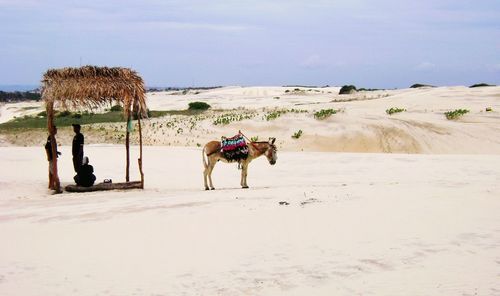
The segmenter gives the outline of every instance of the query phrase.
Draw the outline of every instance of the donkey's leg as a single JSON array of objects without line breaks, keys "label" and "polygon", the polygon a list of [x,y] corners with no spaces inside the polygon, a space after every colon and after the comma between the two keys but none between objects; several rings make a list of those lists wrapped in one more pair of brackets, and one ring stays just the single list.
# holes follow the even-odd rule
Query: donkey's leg
[{"label": "donkey's leg", "polygon": [[208,183],[207,185],[207,180],[209,168],[208,166],[204,168],[203,174],[204,180],[204,184],[205,190],[209,190]]},{"label": "donkey's leg", "polygon": [[247,184],[247,179],[248,165],[248,161],[247,163],[246,161],[242,163],[241,178],[241,184],[242,188],[249,188]]},{"label": "donkey's leg", "polygon": [[213,185],[212,178],[212,172],[216,163],[216,160],[214,159],[209,159],[208,171],[207,173],[209,181],[210,189],[213,190],[215,189]]}]

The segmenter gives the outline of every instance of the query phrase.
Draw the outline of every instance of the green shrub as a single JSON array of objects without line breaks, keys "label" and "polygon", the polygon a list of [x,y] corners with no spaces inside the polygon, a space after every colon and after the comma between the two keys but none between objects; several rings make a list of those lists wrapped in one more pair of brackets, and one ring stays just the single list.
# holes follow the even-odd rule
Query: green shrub
[{"label": "green shrub", "polygon": [[492,85],[485,83],[477,83],[479,84],[474,84],[470,86],[470,88],[481,87],[495,86],[496,85]]},{"label": "green shrub", "polygon": [[449,120],[456,119],[469,112],[469,110],[465,109],[457,109],[453,111],[449,111],[444,113],[447,119]]},{"label": "green shrub", "polygon": [[208,104],[204,102],[192,102],[188,104],[188,110],[207,110],[212,107]]},{"label": "green shrub", "polygon": [[435,87],[435,86],[423,84],[417,83],[412,85],[411,84],[410,88],[414,88],[429,87]]},{"label": "green shrub", "polygon": [[294,133],[291,137],[295,139],[299,139],[301,136],[303,132],[302,130],[298,130],[298,131]]},{"label": "green shrub", "polygon": [[386,113],[390,115],[394,114],[395,113],[405,112],[407,110],[402,108],[397,108],[391,107],[391,108],[386,110]]},{"label": "green shrub", "polygon": [[343,86],[342,86],[339,92],[339,94],[351,94],[357,91],[356,87],[353,85],[345,85]]},{"label": "green shrub", "polygon": [[46,111],[43,111],[39,113],[38,112],[37,116],[44,117],[48,116],[47,115]]},{"label": "green shrub", "polygon": [[111,107],[110,110],[110,111],[114,112],[119,111],[123,111],[123,107],[120,105],[115,105]]},{"label": "green shrub", "polygon": [[251,137],[250,141],[251,139],[251,142],[257,142],[259,137],[257,136],[253,136],[255,137]]},{"label": "green shrub", "polygon": [[69,111],[66,110],[58,113],[56,113],[56,117],[67,117],[71,115],[72,113]]},{"label": "green shrub", "polygon": [[337,113],[338,111],[339,110],[331,109],[323,109],[314,113],[314,117],[319,120],[321,120],[327,118],[332,115]]}]

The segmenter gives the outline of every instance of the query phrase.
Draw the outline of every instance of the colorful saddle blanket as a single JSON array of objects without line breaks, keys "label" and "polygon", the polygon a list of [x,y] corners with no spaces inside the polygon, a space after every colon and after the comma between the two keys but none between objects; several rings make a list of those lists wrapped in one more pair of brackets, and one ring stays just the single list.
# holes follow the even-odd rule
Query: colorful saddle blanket
[{"label": "colorful saddle blanket", "polygon": [[238,161],[247,158],[249,153],[247,145],[243,136],[241,135],[237,135],[230,138],[222,137],[221,142],[221,151],[226,159],[232,161]]}]

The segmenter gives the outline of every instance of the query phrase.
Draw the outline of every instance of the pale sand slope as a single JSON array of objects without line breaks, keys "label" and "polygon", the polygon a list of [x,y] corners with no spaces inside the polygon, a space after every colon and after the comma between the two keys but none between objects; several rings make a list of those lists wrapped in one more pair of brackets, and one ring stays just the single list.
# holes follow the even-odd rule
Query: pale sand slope
[{"label": "pale sand slope", "polygon": [[[147,101],[151,109],[160,110],[175,110],[185,108],[190,101],[206,101],[215,109],[246,108],[235,112],[242,114],[252,114],[253,118],[223,126],[211,124],[217,115],[208,115],[209,119],[198,123],[192,128],[192,122],[177,123],[178,117],[169,117],[151,120],[152,124],[146,126],[145,135],[147,144],[186,145],[202,144],[209,140],[218,138],[222,135],[233,135],[240,129],[250,136],[259,136],[260,140],[274,135],[278,140],[279,148],[291,151],[387,152],[414,153],[477,153],[500,154],[500,87],[469,88],[461,86],[432,88],[388,90],[361,92],[351,95],[338,95],[339,88],[301,88],[301,92],[294,92],[294,87],[233,87],[206,91],[198,94],[176,95],[169,93],[150,94]],[[272,121],[267,121],[262,118],[274,109],[282,110],[291,108],[309,111],[306,113],[288,113]],[[471,111],[458,120],[446,120],[444,112],[462,108]],[[322,109],[336,109],[342,111],[324,120],[316,120],[313,113]],[[392,107],[405,108],[406,112],[390,116],[384,111]],[[304,132],[300,139],[292,139],[291,135],[300,130]],[[486,107],[492,107],[494,112],[485,112]],[[164,126],[173,123],[173,127],[169,129]],[[182,130],[179,134],[179,126]]]},{"label": "pale sand slope", "polygon": [[[236,165],[218,165],[214,172],[215,191],[202,191],[200,148],[145,147],[146,190],[140,191],[50,195],[46,189],[46,162],[40,147],[1,147],[0,152],[0,235],[0,295],[350,295],[500,295],[500,155],[439,155],[349,154],[298,152],[280,152],[277,165],[271,166],[263,159],[257,160],[250,166],[248,190],[238,189],[239,177]],[[86,147],[86,151],[95,167],[98,179],[111,178],[119,182],[123,175],[124,147],[103,145]],[[65,145],[61,159],[61,177],[66,184],[71,180],[72,170],[69,147]],[[290,205],[279,205],[279,201],[287,201]],[[133,147],[133,160],[137,152],[137,147]],[[138,176],[134,167],[131,175]]]},{"label": "pale sand slope", "polygon": [[[339,88],[302,88],[296,92],[294,87],[228,87],[210,90],[191,91],[185,95],[180,95],[176,92],[148,93],[148,105],[151,110],[185,110],[189,102],[202,101],[209,103],[215,110],[194,116],[177,115],[151,119],[144,122],[144,143],[148,145],[181,146],[197,147],[211,140],[220,139],[221,135],[231,136],[241,130],[249,137],[258,136],[260,141],[276,136],[279,150],[288,151],[372,152],[470,154],[500,154],[500,87],[469,88],[461,86],[432,88],[389,90],[362,92],[351,95],[338,95]],[[82,129],[88,143],[123,143],[125,123],[85,125]],[[36,132],[12,133],[0,138],[0,145],[10,142],[16,145],[39,146],[45,142],[47,131],[41,130]],[[469,109],[469,113],[456,120],[446,120],[444,112],[460,108]],[[66,145],[71,144],[72,134],[71,127],[59,129],[59,142]],[[215,125],[214,121],[230,114],[234,117],[245,116],[250,118],[224,125]],[[341,111],[324,120],[316,120],[313,113],[323,109],[335,109]],[[287,113],[274,120],[266,120],[265,116],[276,110],[282,111],[291,109],[305,111],[301,113]],[[404,108],[408,111],[390,116],[384,111],[392,107]],[[298,140],[290,137],[300,130],[304,133]],[[137,133],[133,133],[131,140],[137,144]],[[494,112],[485,112],[486,107],[491,107]],[[15,104],[8,108],[17,108]]]},{"label": "pale sand slope", "polygon": [[9,103],[0,103],[0,124],[11,120],[15,117],[21,117],[27,115],[31,115],[36,114],[44,110],[43,104],[42,102],[28,101],[29,102]]}]

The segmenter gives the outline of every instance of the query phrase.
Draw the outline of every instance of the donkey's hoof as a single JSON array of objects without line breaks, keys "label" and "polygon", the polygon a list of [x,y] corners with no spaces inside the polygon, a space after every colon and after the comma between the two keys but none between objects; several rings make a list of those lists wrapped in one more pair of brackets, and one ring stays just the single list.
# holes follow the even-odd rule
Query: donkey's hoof
[{"label": "donkey's hoof", "polygon": [[213,188],[212,186],[211,190],[215,190],[214,186]]},{"label": "donkey's hoof", "polygon": [[243,189],[248,189],[250,187],[248,186],[242,186]]},{"label": "donkey's hoof", "polygon": [[209,187],[205,187],[205,190],[209,190]]}]

